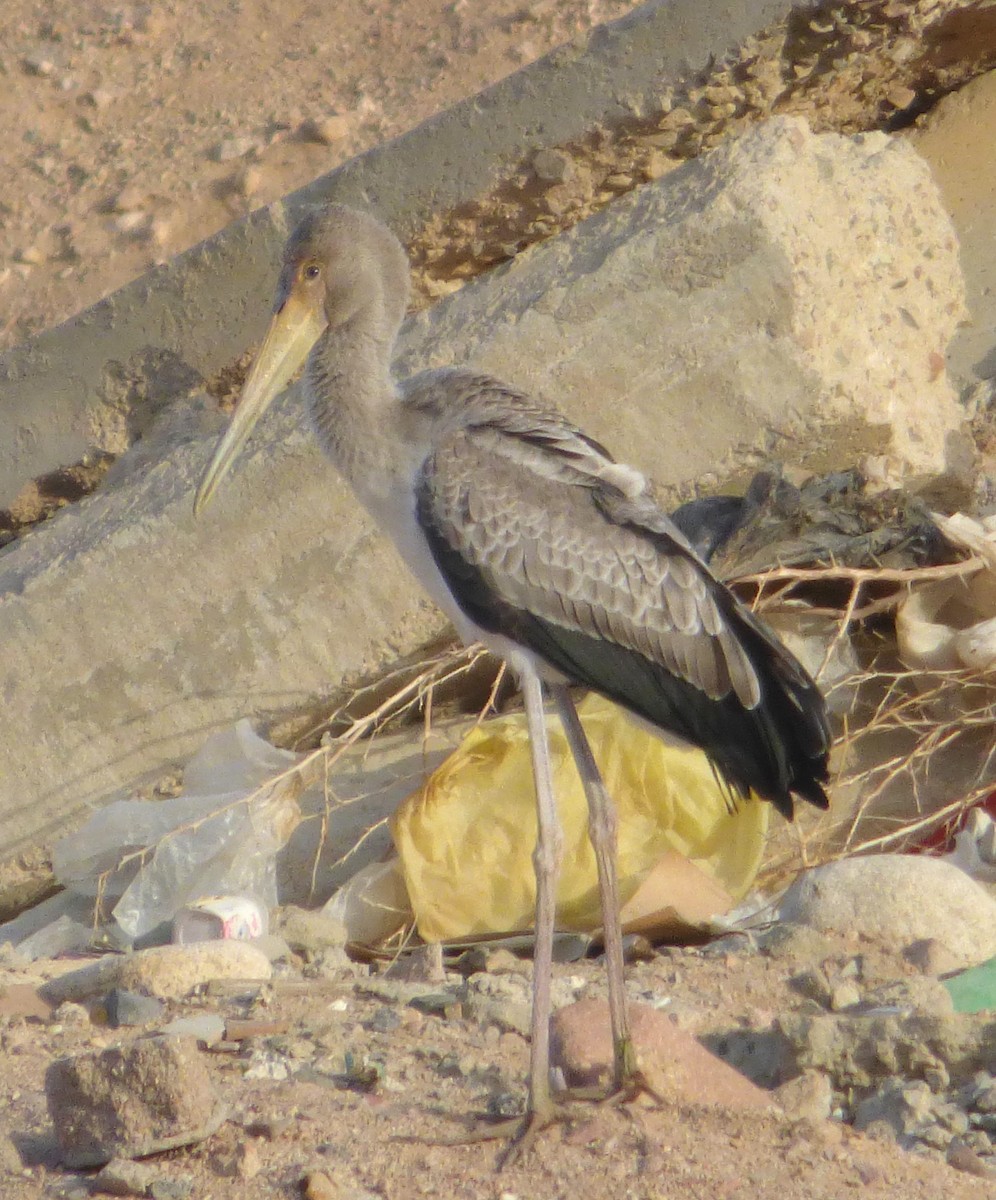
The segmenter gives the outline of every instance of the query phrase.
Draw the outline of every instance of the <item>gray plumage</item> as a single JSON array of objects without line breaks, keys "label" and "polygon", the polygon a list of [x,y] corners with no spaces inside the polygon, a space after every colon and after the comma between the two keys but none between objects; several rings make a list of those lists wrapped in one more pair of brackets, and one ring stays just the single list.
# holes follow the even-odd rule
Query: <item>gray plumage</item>
[{"label": "gray plumage", "polygon": [[391,356],[408,295],[408,264],[398,240],[372,216],[331,204],[302,223],[287,244],[273,319],[232,418],[200,485],[194,510],[206,505],[269,403],[308,354],[305,380],[311,418],[322,447],[466,641],[481,640],[510,663],[522,683],[536,786],[538,833],[536,852],[537,905],[529,1119],[548,1120],[553,1109],[549,1083],[550,976],[557,867],[561,846],[543,705],[544,685],[556,705],[587,795],[602,905],[617,1088],[639,1084],[625,1010],[615,851],[615,816],[566,684],[583,684],[608,696],[651,725],[701,747],[735,793],[757,792],[791,817],[794,794],[824,807],[829,735],[822,696],[802,667],[711,573],[672,521],[656,506],[645,478],[557,413],[495,380],[466,370],[428,371],[398,386],[391,376]]}]

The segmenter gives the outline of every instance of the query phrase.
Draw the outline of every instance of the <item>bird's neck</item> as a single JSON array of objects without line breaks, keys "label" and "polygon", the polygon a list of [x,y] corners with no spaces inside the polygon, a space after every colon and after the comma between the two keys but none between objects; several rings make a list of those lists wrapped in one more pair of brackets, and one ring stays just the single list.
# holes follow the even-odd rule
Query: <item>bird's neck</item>
[{"label": "bird's neck", "polygon": [[396,428],[399,396],[389,368],[396,334],[384,330],[382,322],[355,322],[326,330],[308,360],[306,379],[311,419],[321,446],[333,463],[357,491],[362,491],[364,481],[389,469],[385,456],[389,453],[392,429]]}]

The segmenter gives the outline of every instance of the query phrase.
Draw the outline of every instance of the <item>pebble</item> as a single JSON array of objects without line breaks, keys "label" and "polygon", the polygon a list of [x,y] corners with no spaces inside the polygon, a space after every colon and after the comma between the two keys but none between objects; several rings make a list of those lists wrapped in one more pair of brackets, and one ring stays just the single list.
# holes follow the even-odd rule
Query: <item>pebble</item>
[{"label": "pebble", "polygon": [[372,1018],[365,1024],[370,1031],[386,1034],[392,1032],[400,1027],[402,1020],[397,1008],[384,1005],[377,1009]]},{"label": "pebble", "polygon": [[388,967],[385,973],[385,978],[411,982],[438,984],[445,983],[445,972],[443,964],[442,948],[439,943],[430,943],[415,947],[409,952],[398,956]]},{"label": "pebble", "polygon": [[173,1020],[163,1028],[162,1033],[168,1034],[193,1037],[196,1041],[207,1046],[213,1045],[222,1040],[226,1032],[226,1021],[219,1014],[203,1013]]},{"label": "pebble", "polygon": [[349,132],[349,121],[344,115],[334,114],[323,118],[309,119],[302,122],[298,128],[298,135],[301,140],[312,142],[324,145],[331,145],[347,136]]},{"label": "pebble", "polygon": [[188,1200],[194,1194],[194,1181],[192,1177],[184,1175],[176,1175],[166,1179],[158,1179],[153,1182],[149,1194],[152,1200]]},{"label": "pebble", "polygon": [[137,210],[133,210],[119,213],[112,222],[113,231],[119,234],[133,234],[140,230],[142,226],[146,224],[147,220],[146,214]]},{"label": "pebble", "polygon": [[532,158],[532,168],[537,178],[543,182],[555,184],[565,183],[571,179],[575,172],[575,166],[573,160],[566,154],[558,150],[542,149]]},{"label": "pebble", "polygon": [[957,970],[961,964],[957,956],[946,947],[943,942],[935,938],[923,938],[910,943],[903,951],[903,958],[925,975],[938,976]]},{"label": "pebble", "polygon": [[241,1141],[232,1149],[213,1154],[211,1160],[213,1169],[222,1176],[247,1180],[255,1178],[260,1172],[262,1164],[258,1147],[251,1141]]},{"label": "pebble", "polygon": [[99,1166],[119,1157],[141,1157],[202,1140],[215,1132],[227,1115],[192,1039],[159,1036],[139,1039],[126,1045],[54,1061],[45,1074],[45,1093],[63,1161],[69,1168]]},{"label": "pebble", "polygon": [[987,1163],[972,1149],[956,1137],[950,1144],[947,1151],[946,1159],[949,1165],[955,1169],[977,1177],[989,1179],[996,1179],[996,1169]]},{"label": "pebble", "polygon": [[115,988],[108,993],[104,1003],[109,1024],[115,1028],[142,1025],[160,1020],[165,1007],[161,1000],[123,989]]},{"label": "pebble", "polygon": [[71,1001],[64,1001],[52,1012],[51,1021],[60,1026],[80,1027],[90,1025],[90,1014],[85,1006]]},{"label": "pebble", "polygon": [[116,1157],[106,1164],[93,1180],[96,1192],[119,1196],[136,1196],[143,1197],[150,1194],[152,1184],[158,1173],[156,1169],[144,1163]]},{"label": "pebble", "polygon": [[833,1103],[833,1092],[830,1079],[825,1073],[814,1070],[806,1070],[800,1075],[786,1082],[775,1090],[774,1097],[789,1117],[795,1120],[827,1120],[831,1115]]},{"label": "pebble", "polygon": [[343,922],[320,911],[309,910],[295,906],[285,906],[276,912],[272,925],[273,931],[279,933],[292,950],[306,956],[313,956],[323,950],[344,948],[348,939],[348,934]]},{"label": "pebble", "polygon": [[128,212],[142,208],[146,205],[148,198],[146,194],[134,184],[128,184],[107,201],[106,210],[112,212]]},{"label": "pebble", "polygon": [[214,147],[212,157],[219,163],[229,162],[244,157],[255,149],[257,145],[256,138],[245,136],[224,139]]},{"label": "pebble", "polygon": [[303,1178],[301,1190],[305,1200],[341,1200],[342,1192],[332,1182],[331,1178],[322,1171],[314,1171],[309,1173]]},{"label": "pebble", "polygon": [[103,88],[98,88],[84,92],[81,97],[81,100],[97,110],[101,110],[109,107],[116,100],[116,94],[109,89]]},{"label": "pebble", "polygon": [[246,198],[253,196],[260,190],[263,180],[263,174],[259,167],[253,164],[244,164],[231,177],[228,185],[231,192]]},{"label": "pebble", "polygon": [[846,981],[834,985],[831,990],[829,1000],[829,1007],[834,1011],[841,1011],[859,1003],[861,999],[861,993],[856,984],[851,981]]},{"label": "pebble", "polygon": [[30,245],[21,248],[15,252],[15,261],[23,265],[34,266],[43,264],[46,260],[46,256],[37,245]]},{"label": "pebble", "polygon": [[918,1013],[942,1017],[952,1014],[954,1010],[952,998],[941,982],[930,976],[920,976],[891,982],[868,991],[864,997],[866,1004],[874,1008],[898,1009],[904,1013]]},{"label": "pebble", "polygon": [[22,65],[27,74],[43,77],[50,76],[55,70],[55,63],[49,54],[43,51],[36,51],[23,56]]},{"label": "pebble", "polygon": [[979,1112],[984,1113],[996,1113],[996,1080],[990,1075],[983,1076],[981,1082],[976,1081],[971,1100],[971,1106]]},{"label": "pebble", "polygon": [[261,1137],[268,1141],[274,1141],[287,1133],[293,1125],[293,1119],[287,1115],[278,1117],[266,1118],[253,1122],[246,1131],[255,1137]]}]

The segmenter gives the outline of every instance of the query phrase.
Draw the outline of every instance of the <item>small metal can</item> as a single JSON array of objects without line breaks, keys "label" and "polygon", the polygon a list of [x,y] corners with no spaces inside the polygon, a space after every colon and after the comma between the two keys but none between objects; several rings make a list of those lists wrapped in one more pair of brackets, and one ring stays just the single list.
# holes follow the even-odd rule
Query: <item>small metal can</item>
[{"label": "small metal can", "polygon": [[174,917],[172,939],[173,943],[180,944],[225,939],[247,940],[263,935],[267,929],[267,915],[257,902],[248,897],[240,896],[217,896],[201,898],[183,907]]}]

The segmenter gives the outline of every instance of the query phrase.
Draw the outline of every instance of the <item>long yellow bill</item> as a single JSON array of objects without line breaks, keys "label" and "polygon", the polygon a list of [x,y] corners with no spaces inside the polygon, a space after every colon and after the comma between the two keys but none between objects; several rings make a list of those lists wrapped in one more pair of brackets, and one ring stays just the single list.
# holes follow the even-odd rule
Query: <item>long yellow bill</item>
[{"label": "long yellow bill", "polygon": [[292,290],[274,315],[262,345],[245,383],[228,428],[220,439],[213,456],[201,480],[194,502],[194,514],[198,516],[211,499],[249,437],[256,423],[306,359],[307,355],[326,327],[326,320],[320,307],[299,296]]}]

